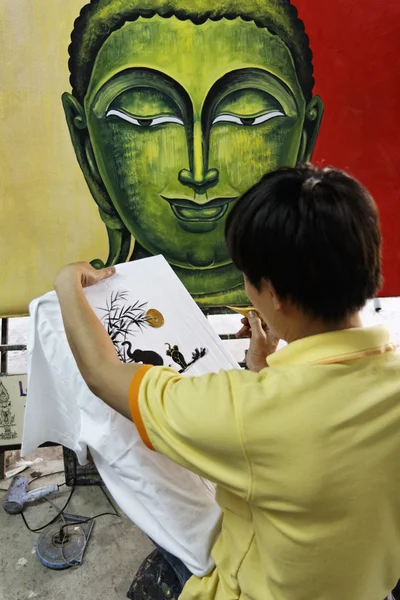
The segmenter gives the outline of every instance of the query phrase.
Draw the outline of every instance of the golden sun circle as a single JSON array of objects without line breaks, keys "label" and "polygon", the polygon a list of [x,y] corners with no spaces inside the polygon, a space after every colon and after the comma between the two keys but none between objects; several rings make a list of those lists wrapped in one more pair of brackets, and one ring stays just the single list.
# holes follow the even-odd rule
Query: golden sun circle
[{"label": "golden sun circle", "polygon": [[154,328],[159,328],[163,326],[165,321],[163,316],[158,310],[154,309],[149,309],[146,313],[146,320],[149,325]]}]

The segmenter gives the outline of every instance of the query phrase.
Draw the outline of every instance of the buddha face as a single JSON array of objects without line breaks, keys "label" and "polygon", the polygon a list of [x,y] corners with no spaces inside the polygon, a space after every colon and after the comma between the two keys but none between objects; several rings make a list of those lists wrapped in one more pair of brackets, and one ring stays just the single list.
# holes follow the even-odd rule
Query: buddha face
[{"label": "buddha face", "polygon": [[153,17],[128,23],[110,35],[99,51],[92,73],[83,108],[92,157],[88,162],[92,178],[101,181],[126,228],[148,254],[162,254],[177,271],[192,294],[214,295],[242,285],[241,276],[230,262],[224,237],[226,219],[236,200],[266,173],[282,166],[291,166],[310,157],[319,125],[321,109],[318,97],[307,108],[290,51],[281,39],[252,23],[236,20],[208,21],[201,25],[172,18]]}]

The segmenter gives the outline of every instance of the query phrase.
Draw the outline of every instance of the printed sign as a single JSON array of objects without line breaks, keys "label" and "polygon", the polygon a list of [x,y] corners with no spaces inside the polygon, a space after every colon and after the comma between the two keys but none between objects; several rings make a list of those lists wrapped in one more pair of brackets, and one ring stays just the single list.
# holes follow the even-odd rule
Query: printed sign
[{"label": "printed sign", "polygon": [[23,375],[4,376],[0,378],[0,446],[4,446],[21,444],[25,409],[27,394],[27,377],[24,373]]}]

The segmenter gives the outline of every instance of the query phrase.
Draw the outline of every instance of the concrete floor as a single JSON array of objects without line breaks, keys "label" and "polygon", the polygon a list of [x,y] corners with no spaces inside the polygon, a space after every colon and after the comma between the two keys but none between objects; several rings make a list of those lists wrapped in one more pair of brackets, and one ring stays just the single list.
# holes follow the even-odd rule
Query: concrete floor
[{"label": "concrete floor", "polygon": [[[152,546],[148,539],[123,515],[119,518],[111,516],[106,516],[96,519],[81,567],[60,571],[55,571],[42,566],[35,553],[35,545],[39,534],[32,533],[27,530],[20,515],[9,516],[0,507],[0,600],[84,600],[119,600],[124,599],[141,561],[151,552]],[[66,511],[88,517],[113,510],[99,487],[77,487]],[[26,507],[24,514],[28,523],[33,529],[51,520],[56,514],[55,509],[43,499]],[[46,461],[22,473],[29,476],[32,472],[50,473],[64,469],[61,458],[55,457],[55,449],[40,450],[35,456],[43,456]],[[29,489],[63,482],[64,478],[62,473],[33,482]],[[62,487],[60,493],[50,497],[54,505],[62,509],[71,488]],[[5,489],[9,482],[5,480],[0,482],[0,489]],[[0,491],[0,504],[4,499],[4,491]]]}]

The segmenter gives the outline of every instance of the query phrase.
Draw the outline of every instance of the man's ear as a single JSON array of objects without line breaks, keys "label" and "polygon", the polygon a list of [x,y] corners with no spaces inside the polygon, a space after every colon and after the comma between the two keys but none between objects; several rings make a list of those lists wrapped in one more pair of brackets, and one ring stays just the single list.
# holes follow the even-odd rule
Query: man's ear
[{"label": "man's ear", "polygon": [[68,126],[71,139],[77,159],[90,191],[94,199],[101,210],[108,214],[114,214],[115,210],[99,173],[91,144],[87,126],[87,122],[84,109],[78,100],[70,94],[66,92],[62,95],[62,102]]},{"label": "man's ear", "polygon": [[306,107],[304,125],[303,130],[301,147],[299,152],[298,161],[300,163],[309,162],[311,158],[319,131],[324,110],[323,102],[319,96],[315,96]]},{"label": "man's ear", "polygon": [[282,307],[282,303],[279,297],[273,284],[269,281],[267,281],[266,285],[271,298],[271,300],[275,310],[278,312],[280,311]]}]

